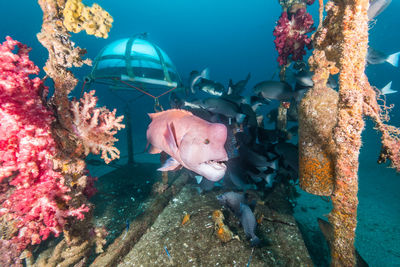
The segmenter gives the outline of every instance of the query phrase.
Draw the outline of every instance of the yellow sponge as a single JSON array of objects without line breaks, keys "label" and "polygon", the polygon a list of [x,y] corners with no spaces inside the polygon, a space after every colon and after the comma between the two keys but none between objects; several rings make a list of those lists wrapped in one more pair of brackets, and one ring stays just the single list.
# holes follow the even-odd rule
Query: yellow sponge
[{"label": "yellow sponge", "polygon": [[63,22],[68,31],[76,33],[80,32],[81,30],[85,30],[87,34],[91,35],[95,35],[97,37],[108,38],[108,33],[110,30],[112,25],[113,19],[108,12],[104,10],[97,4],[93,4],[92,7],[85,6],[80,0],[67,0],[63,12],[64,17]]}]

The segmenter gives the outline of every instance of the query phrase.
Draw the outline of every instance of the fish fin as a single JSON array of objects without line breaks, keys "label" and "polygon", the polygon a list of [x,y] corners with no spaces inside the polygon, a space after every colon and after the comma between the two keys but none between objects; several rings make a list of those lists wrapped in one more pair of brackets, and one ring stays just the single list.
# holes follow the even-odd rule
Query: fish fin
[{"label": "fish fin", "polygon": [[192,108],[201,108],[201,106],[195,103],[190,102],[186,101],[184,101],[184,106]]},{"label": "fish fin", "polygon": [[195,94],[195,88],[194,88],[199,80],[202,78],[205,79],[209,79],[209,69],[208,67],[206,68],[202,71],[200,75],[193,79],[190,84],[190,88],[192,93]]},{"label": "fish fin", "polygon": [[196,175],[195,177],[197,184],[200,184],[203,179],[203,176],[199,175]]},{"label": "fish fin", "polygon": [[265,178],[265,183],[266,181],[265,187],[268,188],[272,188],[273,184],[275,181],[276,174],[274,173],[269,173],[271,174],[267,174]]},{"label": "fish fin", "polygon": [[251,102],[251,97],[249,96],[245,96],[241,102],[241,103],[245,104],[249,104],[250,106]]},{"label": "fish fin", "polygon": [[181,164],[173,158],[171,157],[163,164],[164,165],[156,170],[161,171],[167,171],[176,170],[181,168]]},{"label": "fish fin", "polygon": [[231,78],[229,81],[227,96],[228,95],[229,95],[233,94],[233,83]]},{"label": "fish fin", "polygon": [[259,176],[261,175],[259,175],[248,173],[248,174],[252,180],[256,183],[258,183],[262,181],[262,178]]},{"label": "fish fin", "polygon": [[231,95],[233,92],[233,90],[231,86],[228,87],[227,95]]},{"label": "fish fin", "polygon": [[251,106],[251,107],[254,112],[257,113],[259,109],[262,104],[263,103],[257,102],[255,103]]},{"label": "fish fin", "polygon": [[190,86],[190,91],[193,93],[191,94],[195,94],[195,90],[194,87],[197,80],[194,80]]},{"label": "fish fin", "polygon": [[263,172],[267,170],[269,168],[266,166],[262,166],[260,167],[256,167],[258,171]]},{"label": "fish fin", "polygon": [[399,66],[399,62],[400,52],[399,52],[391,54],[387,57],[386,62],[387,62],[394,66],[394,67],[398,67]]},{"label": "fish fin", "polygon": [[[256,116],[257,123],[258,127],[262,127],[263,129],[264,125],[264,115],[258,115],[260,116]],[[258,136],[257,137],[258,139]]]},{"label": "fish fin", "polygon": [[278,168],[278,160],[273,160],[275,161],[269,162],[270,164],[268,167],[274,170],[277,170]]},{"label": "fish fin", "polygon": [[237,113],[235,117],[238,124],[239,122],[239,124],[243,123],[244,119],[245,119],[246,115],[241,113]]},{"label": "fish fin", "polygon": [[392,81],[391,81],[386,85],[385,84],[384,89],[383,87],[381,91],[383,95],[389,94],[396,93],[397,91],[391,89]]},{"label": "fish fin", "polygon": [[150,150],[147,152],[150,154],[157,154],[162,152],[162,150],[153,146],[151,146]]},{"label": "fish fin", "polygon": [[154,118],[155,118],[157,113],[148,113],[148,115],[152,121]]},{"label": "fish fin", "polygon": [[178,144],[177,142],[175,128],[173,122],[172,122],[168,124],[167,123],[167,128],[164,134],[165,140],[166,138],[167,143],[171,150],[175,152],[176,151],[178,150]]},{"label": "fish fin", "polygon": [[206,67],[201,73],[201,78],[208,79],[210,79],[210,71],[208,67]]}]

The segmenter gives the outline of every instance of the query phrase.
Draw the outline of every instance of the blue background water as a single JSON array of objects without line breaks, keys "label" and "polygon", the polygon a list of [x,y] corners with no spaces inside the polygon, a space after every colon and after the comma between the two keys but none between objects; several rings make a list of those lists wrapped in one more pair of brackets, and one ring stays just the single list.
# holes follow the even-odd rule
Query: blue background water
[{"label": "blue background water", "polygon": [[[108,39],[95,38],[84,33],[73,34],[71,39],[81,47],[88,50],[88,57],[94,59],[102,47],[115,40],[143,32],[148,32],[151,40],[157,44],[170,56],[182,78],[187,79],[190,71],[209,67],[211,71],[211,78],[226,85],[231,77],[235,81],[243,79],[250,71],[252,75],[248,88],[262,80],[270,79],[277,68],[277,54],[274,48],[272,32],[281,11],[278,1],[254,0],[248,5],[248,1],[230,0],[204,0],[198,1],[176,0],[117,1],[105,0],[97,2],[114,17],[114,23]],[[400,265],[400,250],[398,241],[400,220],[400,177],[392,170],[376,164],[376,160],[379,153],[379,137],[372,128],[372,123],[367,123],[367,128],[363,135],[364,144],[360,158],[360,204],[357,246],[364,257],[372,266],[387,266]],[[36,1],[0,1],[0,40],[9,35],[33,48],[30,57],[42,69],[47,58],[47,52],[36,39],[36,33],[40,32],[42,12]],[[370,43],[374,48],[390,54],[400,50],[400,32],[397,18],[400,7],[399,1],[392,1],[388,9],[378,17],[377,23],[370,31]],[[144,135],[148,121],[146,113],[153,112],[153,100],[145,96],[129,105],[133,116],[135,134],[138,139],[135,144],[140,147],[145,145]],[[368,66],[367,72],[371,84],[381,88],[390,81],[394,81],[391,88],[400,90],[400,69],[387,64]],[[120,108],[121,115],[124,104],[112,95],[104,86],[91,87],[97,90],[101,105]],[[90,71],[90,66],[72,70],[80,80]],[[391,114],[392,124],[400,126],[400,109],[395,109]],[[398,107],[400,103],[400,94],[388,95],[388,104],[393,103]],[[317,3],[308,9],[318,23]],[[75,92],[78,96],[82,85],[80,81]],[[162,97],[161,102],[166,105],[167,97]],[[95,1],[83,1],[86,5],[90,5]],[[126,152],[122,145],[122,155],[126,156]]]}]

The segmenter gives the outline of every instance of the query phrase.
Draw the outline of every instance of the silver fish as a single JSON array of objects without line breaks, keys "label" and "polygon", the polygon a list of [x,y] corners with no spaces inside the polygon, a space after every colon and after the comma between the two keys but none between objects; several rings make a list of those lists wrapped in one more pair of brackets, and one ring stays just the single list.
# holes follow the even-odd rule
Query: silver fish
[{"label": "silver fish", "polygon": [[368,64],[381,64],[385,62],[389,63],[395,67],[398,67],[399,65],[400,52],[394,53],[390,55],[388,55],[384,53],[374,49],[371,47],[369,47],[367,53],[366,60]]},{"label": "silver fish", "polygon": [[367,12],[368,16],[368,19],[371,20],[378,16],[378,15],[384,11],[391,2],[391,0],[370,0],[370,4],[369,8]]}]

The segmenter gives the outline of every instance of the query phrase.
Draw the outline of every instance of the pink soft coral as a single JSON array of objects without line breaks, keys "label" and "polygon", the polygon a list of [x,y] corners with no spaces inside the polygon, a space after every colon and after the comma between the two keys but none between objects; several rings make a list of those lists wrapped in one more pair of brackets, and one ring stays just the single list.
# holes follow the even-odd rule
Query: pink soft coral
[{"label": "pink soft coral", "polygon": [[68,205],[70,198],[67,193],[71,190],[64,184],[64,178],[61,173],[53,170],[53,163],[52,159],[56,152],[56,144],[51,134],[51,124],[54,120],[53,113],[44,106],[41,97],[48,89],[43,85],[43,81],[38,78],[30,79],[28,75],[37,74],[39,70],[29,58],[29,48],[8,36],[5,42],[0,45],[0,206],[0,216],[9,221],[10,225],[15,226],[17,230],[12,239],[22,251],[28,244],[38,244],[52,233],[57,236],[62,230],[68,217],[76,217],[83,220],[83,212],[87,212],[89,208],[83,205],[75,208]]},{"label": "pink soft coral", "polygon": [[279,55],[278,58],[279,65],[286,65],[288,60],[288,56],[292,55],[292,60],[296,61],[301,60],[306,53],[305,50],[305,45],[309,50],[312,47],[311,40],[306,34],[316,29],[312,26],[314,22],[310,14],[306,12],[306,8],[301,8],[296,11],[290,18],[287,12],[282,13],[273,32],[275,38],[274,42]]},{"label": "pink soft coral", "polygon": [[116,117],[116,111],[115,109],[111,112],[105,108],[96,108],[97,99],[94,95],[95,91],[93,90],[88,93],[85,92],[83,98],[79,101],[72,101],[73,124],[74,132],[83,143],[85,156],[90,153],[97,154],[101,153],[101,157],[107,164],[113,160],[119,158],[120,153],[118,149],[112,145],[119,140],[114,137],[118,130],[125,127],[122,123],[123,116]]}]

